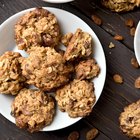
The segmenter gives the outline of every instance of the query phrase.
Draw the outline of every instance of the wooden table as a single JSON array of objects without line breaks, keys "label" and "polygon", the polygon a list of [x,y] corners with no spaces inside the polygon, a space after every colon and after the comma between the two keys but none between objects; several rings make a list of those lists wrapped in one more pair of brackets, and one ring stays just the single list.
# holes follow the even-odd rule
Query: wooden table
[{"label": "wooden table", "polygon": [[[140,69],[135,69],[131,64],[131,58],[135,57],[134,51],[133,38],[130,34],[130,28],[125,26],[125,20],[131,17],[134,21],[136,26],[140,18],[140,9],[136,9],[131,12],[120,14],[111,12],[108,10],[102,7],[99,3],[94,0],[75,0],[74,2],[63,4],[52,4],[44,2],[40,0],[0,0],[0,24],[4,21],[9,17],[16,13],[28,8],[35,7],[42,7],[40,6],[49,7],[57,7],[61,9],[64,9],[76,15],[85,21],[93,30],[101,41],[106,56],[107,66],[107,71],[106,82],[101,96],[99,100],[95,106],[91,115],[81,120],[75,124],[64,129],[50,132],[40,132],[31,134],[23,130],[18,129],[15,125],[0,115],[0,140],[60,140],[67,139],[70,132],[74,131],[78,131],[80,134],[80,139],[84,140],[87,131],[94,127],[99,130],[99,134],[96,138],[96,140],[110,140],[108,139],[117,140],[128,140],[129,138],[127,137],[120,131],[118,118],[124,107],[134,101],[140,99],[140,91],[134,87],[134,83],[136,78],[140,75]],[[112,78],[115,73],[122,75],[124,79],[124,84],[116,84]],[[96,25],[91,19],[92,14],[98,15],[102,19],[103,23],[101,26]],[[117,41],[112,38],[117,34],[124,36],[124,41]],[[108,47],[110,42],[114,42],[112,43],[115,44],[115,48],[111,49]]]}]

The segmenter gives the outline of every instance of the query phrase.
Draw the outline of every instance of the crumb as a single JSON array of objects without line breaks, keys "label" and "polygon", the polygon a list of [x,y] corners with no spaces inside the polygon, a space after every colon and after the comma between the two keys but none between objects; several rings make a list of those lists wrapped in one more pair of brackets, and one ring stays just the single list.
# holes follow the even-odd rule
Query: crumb
[{"label": "crumb", "polygon": [[96,15],[92,15],[91,17],[95,24],[99,25],[99,27],[102,23],[102,22],[101,18]]},{"label": "crumb", "polygon": [[136,28],[134,27],[133,26],[130,30],[130,35],[133,36],[135,35]]},{"label": "crumb", "polygon": [[110,49],[115,47],[115,46],[111,41],[108,47],[110,48]]},{"label": "crumb", "polygon": [[134,25],[134,21],[132,19],[128,19],[125,21],[125,25],[129,27],[133,27]]},{"label": "crumb", "polygon": [[138,77],[137,77],[134,84],[136,89],[137,87],[139,90],[140,86],[140,76]]},{"label": "crumb", "polygon": [[139,65],[136,59],[137,58],[132,58],[131,61],[131,65],[135,68],[139,68]]},{"label": "crumb", "polygon": [[79,133],[76,131],[74,131],[70,133],[68,137],[68,140],[78,140],[79,138]]},{"label": "crumb", "polygon": [[97,129],[95,128],[93,128],[87,132],[86,136],[86,140],[93,140],[98,134],[99,133]]},{"label": "crumb", "polygon": [[123,36],[119,35],[115,35],[114,38],[115,40],[122,41],[124,39]]},{"label": "crumb", "polygon": [[123,83],[123,79],[121,75],[117,74],[116,73],[113,77],[114,81],[117,83],[122,84]]}]

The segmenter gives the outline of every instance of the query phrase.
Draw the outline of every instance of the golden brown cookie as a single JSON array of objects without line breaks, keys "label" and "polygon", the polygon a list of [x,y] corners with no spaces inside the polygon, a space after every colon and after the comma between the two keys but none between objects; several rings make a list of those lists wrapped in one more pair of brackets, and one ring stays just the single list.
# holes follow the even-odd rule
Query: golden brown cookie
[{"label": "golden brown cookie", "polygon": [[39,90],[31,89],[22,89],[18,95],[16,97],[13,102],[11,107],[12,109],[11,113],[15,118],[16,124],[19,128],[23,128],[26,129],[31,132],[38,131],[44,127],[50,124],[53,120],[55,113],[55,103],[53,97],[50,96]]},{"label": "golden brown cookie", "polygon": [[84,117],[90,114],[92,110],[93,104],[94,106],[95,100],[94,87],[92,82],[90,82],[83,80],[76,80],[75,78],[75,80],[61,88],[56,91],[56,94],[55,98],[58,104],[59,109],[62,111],[66,111],[70,117],[74,118],[77,117]]},{"label": "golden brown cookie", "polygon": [[63,41],[61,41],[65,44],[68,44],[67,49],[66,47],[66,51],[64,55],[65,60],[69,61],[73,60],[77,58],[87,57],[90,56],[91,52],[92,54],[92,39],[91,35],[87,33],[82,31],[81,29],[77,29],[75,33],[74,33],[72,37],[70,37],[69,44],[67,40],[68,40],[68,36],[70,35],[71,36],[70,34],[66,34],[68,35],[64,36]]},{"label": "golden brown cookie", "polygon": [[128,106],[124,108],[124,112],[122,112],[119,118],[120,123],[120,127],[123,132],[130,137],[133,137],[131,138],[135,137],[140,139],[140,100],[136,101],[138,102],[133,103]]},{"label": "golden brown cookie", "polygon": [[57,53],[53,48],[47,47],[46,48],[42,47],[33,47],[29,52],[30,54],[28,58],[25,58],[25,59],[22,64],[22,71],[23,75],[27,78],[27,83],[30,84],[34,85],[44,91],[49,91],[62,85],[68,82],[69,80],[70,72],[74,71],[73,70],[73,67],[70,65],[65,64],[65,62],[61,54]]},{"label": "golden brown cookie", "polygon": [[5,52],[1,57],[0,55],[0,93],[6,94],[10,94],[14,95],[17,94],[20,89],[23,88],[24,84],[23,82],[25,81],[25,77],[22,76],[21,65],[19,61],[19,60],[21,57],[20,53],[16,52],[12,52],[8,51],[9,52]]},{"label": "golden brown cookie", "polygon": [[102,0],[102,4],[106,7],[113,11],[118,12],[124,12],[132,10],[137,6],[137,7],[140,6],[140,0]]},{"label": "golden brown cookie", "polygon": [[94,77],[98,76],[98,75],[100,71],[99,65],[96,63],[95,59],[89,59],[87,60],[82,61],[75,67],[76,73],[76,78],[81,80],[84,79],[90,79]]},{"label": "golden brown cookie", "polygon": [[36,46],[45,46],[54,47],[58,45],[60,36],[60,30],[56,16],[52,13],[45,9],[41,8],[36,8],[36,9],[27,13],[21,17],[18,21],[15,26],[15,39],[19,49],[24,50],[29,50],[31,47]]}]

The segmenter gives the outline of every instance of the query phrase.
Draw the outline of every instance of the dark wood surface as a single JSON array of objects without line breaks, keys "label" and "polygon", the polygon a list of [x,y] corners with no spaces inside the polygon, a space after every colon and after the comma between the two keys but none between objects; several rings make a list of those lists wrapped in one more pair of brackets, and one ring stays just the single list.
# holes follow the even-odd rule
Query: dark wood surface
[{"label": "dark wood surface", "polygon": [[[93,30],[96,34],[100,40],[104,50],[106,57],[107,67],[107,71],[106,82],[101,96],[99,100],[92,111],[91,115],[81,120],[75,124],[64,129],[59,130],[50,132],[39,132],[31,134],[23,130],[18,129],[15,125],[0,115],[0,140],[66,140],[70,132],[77,130],[80,134],[80,140],[84,140],[87,131],[94,127],[99,130],[99,134],[96,138],[96,140],[110,140],[108,139],[117,140],[129,140],[129,138],[127,137],[120,131],[118,118],[124,107],[129,104],[140,99],[140,90],[134,87],[134,82],[136,78],[140,75],[140,69],[136,69],[132,66],[130,62],[131,58],[135,57],[134,51],[133,38],[129,32],[130,28],[126,27],[124,23],[126,19],[131,18],[134,20],[136,26],[140,18],[140,9],[136,9],[133,11],[126,13],[122,13],[120,14],[111,12],[100,5],[99,0],[75,0],[74,2],[63,4],[52,4],[44,2],[40,0],[0,0],[0,24],[6,20],[7,18],[20,11],[28,8],[35,7],[42,7],[40,6],[49,7],[57,7],[61,9],[64,9],[76,15],[85,21]],[[111,77],[116,73],[121,74],[124,79],[124,83],[120,85],[115,83]],[[98,15],[102,19],[103,23],[101,26],[96,25],[91,19],[92,14]],[[124,41],[117,41],[113,39],[114,34],[119,34],[124,37]],[[108,46],[110,42],[114,43],[116,47],[112,49],[109,49]]]}]

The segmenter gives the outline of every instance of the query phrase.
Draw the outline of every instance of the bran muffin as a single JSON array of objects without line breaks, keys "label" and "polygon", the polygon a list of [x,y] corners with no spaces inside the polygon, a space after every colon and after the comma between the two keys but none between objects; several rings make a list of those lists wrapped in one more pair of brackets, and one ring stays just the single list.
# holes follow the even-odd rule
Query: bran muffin
[{"label": "bran muffin", "polygon": [[36,46],[54,47],[58,45],[59,44],[60,34],[60,29],[56,16],[52,13],[45,9],[41,8],[36,8],[36,9],[27,13],[21,17],[18,21],[15,26],[15,39],[19,49],[22,50],[28,51],[31,47]]},{"label": "bran muffin", "polygon": [[98,76],[98,75],[100,71],[99,65],[96,63],[95,59],[89,59],[82,61],[75,67],[76,75],[76,79],[80,79],[81,80],[86,79],[90,79],[95,77]]},{"label": "bran muffin", "polygon": [[61,54],[57,53],[54,49],[54,48],[49,47],[43,48],[45,47],[33,47],[29,52],[30,54],[28,58],[25,58],[22,64],[22,71],[23,75],[27,78],[27,83],[30,84],[34,85],[44,91],[49,91],[62,85],[68,82],[69,80],[70,72],[74,71],[73,70],[73,66],[65,63],[65,62]]},{"label": "bran muffin", "polygon": [[140,139],[140,100],[136,101],[138,102],[133,103],[128,106],[124,108],[124,112],[122,112],[119,118],[120,123],[120,127],[123,132],[128,136],[133,138],[134,137]]},{"label": "bran muffin", "polygon": [[78,80],[76,79],[73,81],[61,88],[56,91],[56,95],[55,98],[58,104],[59,109],[64,112],[67,112],[69,116],[73,118],[78,117],[84,117],[88,115],[89,115],[92,110],[93,104],[94,106],[95,100],[94,87],[92,82],[90,82],[83,80]]},{"label": "bran muffin", "polygon": [[16,124],[19,128],[23,128],[26,129],[31,132],[38,131],[42,129],[44,127],[50,124],[53,120],[55,113],[55,103],[53,97],[49,95],[44,93],[43,91],[32,89],[25,89],[25,88],[21,90],[14,100],[11,107],[12,108],[11,113],[15,118]]},{"label": "bran muffin", "polygon": [[9,52],[5,52],[1,57],[0,55],[0,92],[4,94],[9,94],[16,95],[21,88],[23,88],[24,84],[23,82],[26,80],[25,77],[22,76],[22,72],[21,68],[20,59],[22,57],[19,52],[15,52],[7,51]]},{"label": "bran muffin", "polygon": [[63,41],[64,44],[64,42],[69,45],[67,47],[66,49],[66,53],[65,51],[64,57],[66,61],[72,61],[76,59],[77,58],[81,58],[90,56],[92,52],[92,38],[90,34],[82,31],[81,29],[77,29],[75,33],[74,33],[72,37],[71,36],[72,35],[69,35],[70,37],[69,42],[67,42],[68,38],[67,40],[67,35],[62,39],[67,41]]}]

